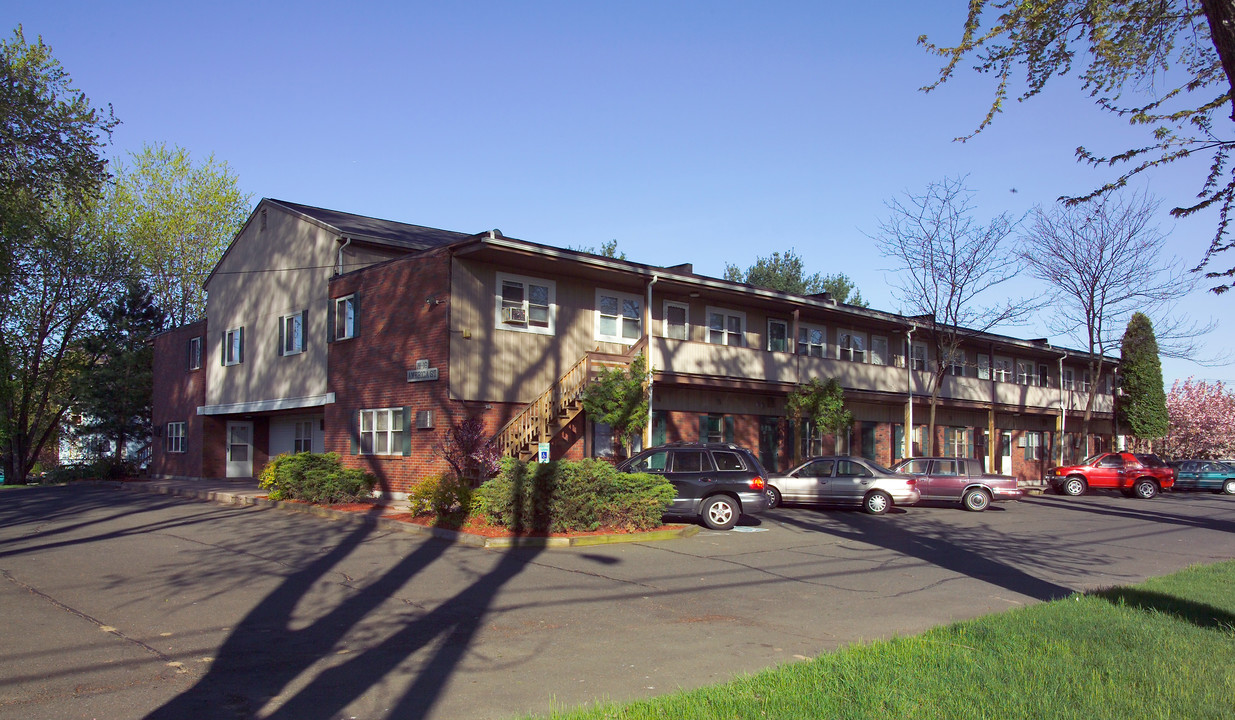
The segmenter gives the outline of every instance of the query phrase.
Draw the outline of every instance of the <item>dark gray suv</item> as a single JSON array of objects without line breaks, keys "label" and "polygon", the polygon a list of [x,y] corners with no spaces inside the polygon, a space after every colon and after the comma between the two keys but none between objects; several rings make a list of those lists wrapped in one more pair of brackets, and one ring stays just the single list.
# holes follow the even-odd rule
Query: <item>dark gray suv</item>
[{"label": "dark gray suv", "polygon": [[649,473],[665,476],[675,488],[676,496],[666,514],[697,517],[710,529],[727,530],[734,526],[742,514],[753,514],[766,510],[768,502],[765,487],[766,471],[750,451],[737,445],[716,443],[672,443],[643,451],[618,466],[618,471]]}]

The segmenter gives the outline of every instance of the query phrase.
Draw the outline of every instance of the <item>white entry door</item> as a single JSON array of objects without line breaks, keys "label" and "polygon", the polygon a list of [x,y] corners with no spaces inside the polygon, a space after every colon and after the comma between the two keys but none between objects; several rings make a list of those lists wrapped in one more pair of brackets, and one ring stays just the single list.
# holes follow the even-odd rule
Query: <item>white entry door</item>
[{"label": "white entry door", "polygon": [[253,423],[249,421],[229,422],[226,428],[226,477],[240,477],[245,478],[253,476],[252,447]]},{"label": "white entry door", "polygon": [[1012,436],[1010,431],[1003,431],[1001,434],[1000,449],[1001,455],[1000,474],[1007,476],[1012,476]]}]

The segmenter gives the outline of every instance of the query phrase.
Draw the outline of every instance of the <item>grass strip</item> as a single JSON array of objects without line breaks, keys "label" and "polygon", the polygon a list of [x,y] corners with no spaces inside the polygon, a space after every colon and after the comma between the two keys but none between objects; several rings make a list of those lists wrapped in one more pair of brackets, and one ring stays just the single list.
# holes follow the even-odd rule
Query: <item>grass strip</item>
[{"label": "grass strip", "polygon": [[723,684],[625,704],[606,704],[552,713],[553,720],[736,718],[934,719],[1081,718],[1195,719],[1235,717],[1235,579],[1235,561],[1189,569],[1129,587],[1117,587],[937,628],[917,636],[853,645],[806,662],[784,665]]}]

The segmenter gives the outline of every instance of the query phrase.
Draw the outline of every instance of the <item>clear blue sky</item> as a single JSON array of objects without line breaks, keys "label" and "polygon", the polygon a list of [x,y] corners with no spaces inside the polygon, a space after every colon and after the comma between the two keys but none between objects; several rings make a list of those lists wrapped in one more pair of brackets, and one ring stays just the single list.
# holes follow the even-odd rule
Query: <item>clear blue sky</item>
[{"label": "clear blue sky", "polygon": [[[816,2],[543,2],[269,3],[60,2],[9,0],[7,32],[21,22],[29,39],[40,35],[94,104],[110,103],[122,124],[113,135],[113,159],[160,141],[227,162],[254,198],[270,197],[464,232],[499,228],[508,236],[559,246],[597,246],[614,238],[630,260],[658,264],[693,262],[697,272],[719,276],[728,262],[745,268],[761,255],[793,247],[811,271],[848,273],[874,308],[900,310],[869,233],[875,233],[889,199],[947,176],[968,175],[981,217],[1009,211],[1019,215],[1062,194],[1085,192],[1112,175],[1074,162],[1076,145],[1114,153],[1144,139],[1121,122],[1097,111],[1072,81],[1060,82],[1041,97],[1013,108],[973,142],[952,142],[979,122],[990,99],[991,80],[967,71],[930,96],[918,90],[935,78],[938,66],[915,42],[924,33],[943,43],[959,37],[965,2],[822,3]],[[1141,186],[1165,199],[1161,223],[1173,252],[1192,267],[1209,244],[1213,218],[1175,222],[1164,211],[1193,197],[1204,169],[1176,168]],[[1230,354],[1234,293],[1221,297],[1199,291],[1179,307],[1196,319],[1220,323],[1204,344],[1209,355]],[[1192,375],[1235,383],[1235,368],[1165,360],[1165,383]],[[1050,335],[1042,324],[1004,330],[1024,338]]]}]

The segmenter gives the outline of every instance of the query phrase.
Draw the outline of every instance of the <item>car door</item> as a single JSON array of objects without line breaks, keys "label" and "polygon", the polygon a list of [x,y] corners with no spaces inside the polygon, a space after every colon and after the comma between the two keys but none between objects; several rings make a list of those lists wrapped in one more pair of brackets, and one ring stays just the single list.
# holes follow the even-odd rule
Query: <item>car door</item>
[{"label": "car door", "polygon": [[873,480],[873,473],[864,465],[854,459],[842,458],[836,461],[833,477],[829,487],[828,501],[843,504],[860,504],[866,492]]},{"label": "car door", "polygon": [[1099,458],[1094,464],[1093,469],[1089,474],[1088,483],[1090,487],[1099,488],[1122,488],[1125,474],[1125,461],[1121,454],[1115,453],[1109,453]]},{"label": "car door", "polygon": [[656,450],[636,459],[624,471],[632,473],[646,473],[665,476],[675,488],[675,497],[670,507],[671,511],[680,513],[689,512],[692,505],[690,498],[683,496],[680,484],[669,471],[670,465],[670,454],[668,450]]},{"label": "car door", "polygon": [[823,502],[829,493],[828,489],[831,479],[834,464],[833,460],[828,459],[809,462],[797,469],[786,478],[780,481],[783,498],[791,501],[812,503]]},{"label": "car door", "polygon": [[1228,475],[1218,463],[1208,462],[1204,463],[1199,463],[1197,470],[1197,483],[1196,487],[1203,489],[1221,489]]},{"label": "car door", "polygon": [[673,507],[675,511],[686,512],[695,512],[701,500],[715,481],[715,470],[707,451],[698,449],[676,449],[671,452],[670,472],[668,476],[676,491]]},{"label": "car door", "polygon": [[1176,472],[1176,488],[1188,489],[1198,487],[1198,472],[1200,463],[1192,461],[1187,461],[1178,464],[1175,468]]},{"label": "car door", "polygon": [[959,501],[963,490],[968,481],[968,477],[963,472],[962,461],[955,459],[938,459],[933,461],[931,476],[931,495],[932,499],[948,501]]}]

